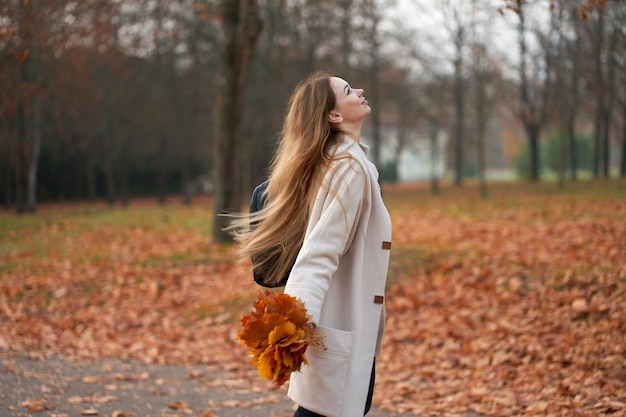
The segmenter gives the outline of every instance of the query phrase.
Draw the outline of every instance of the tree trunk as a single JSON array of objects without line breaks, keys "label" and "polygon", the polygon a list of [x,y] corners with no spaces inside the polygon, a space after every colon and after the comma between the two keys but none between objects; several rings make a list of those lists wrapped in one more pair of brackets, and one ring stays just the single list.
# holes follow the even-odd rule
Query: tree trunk
[{"label": "tree trunk", "polygon": [[623,131],[622,140],[622,158],[619,169],[619,176],[622,178],[626,178],[626,100],[622,105],[622,121],[624,124],[622,127]]},{"label": "tree trunk", "polygon": [[222,92],[216,107],[216,130],[213,159],[214,163],[215,196],[214,205],[214,225],[213,238],[215,243],[222,243],[232,241],[232,236],[222,229],[228,224],[222,214],[241,211],[242,206],[241,153],[241,137],[244,100],[251,58],[261,27],[257,0],[222,0],[221,6],[223,30],[225,37],[221,52],[221,70],[220,79]]},{"label": "tree trunk", "polygon": [[602,8],[597,8],[597,21],[587,26],[592,32],[591,34],[595,68],[594,69],[594,75],[595,103],[596,109],[595,113],[594,132],[593,169],[594,177],[599,177],[604,171],[604,152],[603,148],[604,140],[604,132],[607,127],[603,125],[605,119],[603,115],[604,111],[606,90],[603,61],[603,55],[605,52],[605,37],[604,12]]},{"label": "tree trunk", "polygon": [[528,130],[529,152],[529,177],[532,182],[538,182],[540,177],[540,169],[539,134],[539,129],[532,127]]},{"label": "tree trunk", "polygon": [[430,150],[431,152],[431,196],[438,196],[440,192],[438,167],[439,161],[438,127],[434,120],[431,120],[429,127]]},{"label": "tree trunk", "polygon": [[13,191],[14,187],[13,178],[13,167],[8,163],[3,167],[4,171],[4,203],[5,209],[9,210],[13,203]]},{"label": "tree trunk", "polygon": [[561,127],[558,131],[559,152],[557,165],[558,177],[558,185],[559,189],[564,189],[565,185],[566,173],[566,166],[568,147],[568,139],[565,133],[566,129],[565,127]]},{"label": "tree trunk", "polygon": [[36,133],[37,138],[35,140],[29,162],[28,172],[27,195],[27,201],[28,211],[32,213],[36,212],[37,198],[37,177],[38,165],[40,157],[42,143],[40,133]]},{"label": "tree trunk", "polygon": [[373,103],[375,103],[371,113],[372,129],[372,161],[380,171],[381,167],[381,117],[380,104],[382,101],[380,97],[380,43],[378,30],[380,18],[376,9],[376,3],[371,0],[367,2],[367,14],[371,22],[371,26],[369,31],[370,53],[371,64],[370,69],[371,93],[367,94]]},{"label": "tree trunk", "polygon": [[[547,116],[548,103],[551,65],[550,54],[546,46],[545,57],[545,73],[540,76],[536,76],[529,80],[527,62],[528,49],[525,37],[526,33],[524,9],[521,6],[524,2],[520,2],[520,8],[518,13],[519,21],[518,31],[520,52],[520,87],[521,109],[519,113],[519,117],[524,127],[528,138],[529,148],[529,179],[533,182],[538,182],[540,177],[540,169],[539,142],[541,130]],[[541,88],[541,94],[531,94],[531,84],[539,85]]]},{"label": "tree trunk", "polygon": [[599,103],[597,103],[598,108],[596,110],[594,125],[593,149],[592,162],[592,171],[595,178],[599,177],[601,170],[601,147],[602,117]]},{"label": "tree trunk", "polygon": [[[558,179],[557,184],[560,190],[564,189],[566,180],[568,143],[567,133],[569,113],[574,105],[573,96],[568,96],[574,89],[570,86],[576,83],[575,77],[566,75],[566,61],[568,57],[565,47],[567,41],[564,35],[562,28],[566,19],[564,15],[565,9],[559,6],[558,13],[551,15],[551,27],[558,32],[558,45],[555,46],[556,50],[555,70],[556,88],[555,93],[563,98],[558,104],[558,144],[557,175]],[[570,58],[575,61],[576,55]],[[577,66],[574,61],[573,66]]]},{"label": "tree trunk", "polygon": [[604,129],[602,138],[603,142],[602,146],[603,152],[602,156],[603,162],[603,174],[605,178],[610,177],[611,162],[610,157],[611,148],[610,143],[612,117],[615,100],[616,91],[615,78],[615,60],[613,57],[615,52],[616,40],[616,35],[612,34],[609,40],[607,55],[609,57],[606,61],[607,69],[607,78],[606,82],[607,86],[606,90],[604,94],[605,98],[603,102],[603,125]]},{"label": "tree trunk", "polygon": [[22,92],[22,118],[21,123],[23,128],[21,140],[22,148],[20,175],[21,190],[20,194],[19,212],[29,211],[34,212],[36,208],[37,180],[37,173],[42,143],[42,112],[43,78],[44,72],[39,42],[44,21],[44,13],[33,4],[24,1],[21,6],[22,18],[19,30],[23,38],[24,45],[29,53],[27,57],[21,64],[21,81],[24,88]]},{"label": "tree trunk", "polygon": [[157,200],[159,204],[163,205],[167,202],[169,177],[168,172],[168,162],[169,156],[168,141],[166,133],[161,132],[159,138],[158,168],[157,181]]},{"label": "tree trunk", "polygon": [[372,93],[371,97],[374,104],[375,103],[371,116],[372,124],[372,140],[373,162],[380,171],[381,167],[381,115],[380,106],[381,100],[379,92],[380,77],[379,76],[379,57],[377,41],[374,41],[375,46],[372,47],[372,55],[371,78]]},{"label": "tree trunk", "polygon": [[27,179],[25,174],[26,160],[26,139],[27,131],[25,111],[23,102],[18,107],[18,128],[15,165],[15,209],[18,214],[24,213],[26,210]]},{"label": "tree trunk", "polygon": [[34,142],[29,161],[28,174],[27,206],[30,212],[34,213],[36,209],[37,199],[37,174],[42,144],[42,127],[41,104],[40,99],[36,96],[34,106],[34,113],[33,128]]},{"label": "tree trunk", "polygon": [[465,152],[468,148],[466,143],[467,137],[465,133],[465,117],[466,85],[464,73],[466,64],[465,59],[465,49],[469,46],[468,37],[471,33],[470,23],[472,14],[473,5],[465,7],[461,5],[470,2],[453,0],[440,0],[436,2],[442,9],[444,20],[443,29],[447,31],[454,49],[454,56],[452,60],[454,78],[452,92],[454,103],[454,118],[452,130],[452,150],[451,154],[454,173],[454,185],[458,187],[462,185],[464,173],[465,157]]},{"label": "tree trunk", "polygon": [[95,169],[96,171],[96,166],[94,154],[92,151],[87,151],[86,159],[86,169],[87,191],[88,201],[92,203],[96,201],[97,195],[96,176]]},{"label": "tree trunk", "polygon": [[576,132],[576,122],[580,87],[579,89],[580,67],[580,54],[582,42],[580,30],[581,31],[577,7],[570,8],[570,18],[575,26],[575,35],[576,35],[572,60],[572,77],[570,87],[570,97],[571,97],[568,115],[567,126],[568,143],[569,147],[570,171],[571,180],[577,181],[578,157],[577,153]]},{"label": "tree trunk", "polygon": [[117,194],[115,177],[115,173],[113,151],[111,144],[110,143],[106,145],[106,154],[104,164],[105,183],[106,189],[106,198],[109,205],[113,206],[116,200]]},{"label": "tree trunk", "polygon": [[189,167],[189,160],[183,160],[181,171],[181,182],[183,194],[183,204],[187,206],[191,205],[193,196],[193,193],[190,189],[191,175]]},{"label": "tree trunk", "polygon": [[486,103],[484,74],[479,74],[476,81],[477,95],[477,101],[476,105],[477,109],[477,165],[479,181],[480,194],[481,198],[486,199],[488,195],[486,177],[486,157],[485,153],[486,145],[486,114],[485,109]]},{"label": "tree trunk", "polygon": [[622,147],[622,151],[620,169],[620,177],[626,178],[626,101],[622,104],[623,124],[623,130]]},{"label": "tree trunk", "polygon": [[395,151],[393,167],[393,181],[397,183],[400,179],[399,167],[401,158],[403,152],[406,147],[407,139],[407,129],[408,119],[413,115],[410,110],[409,106],[404,105],[400,106],[399,113],[398,138],[398,142]]},{"label": "tree trunk", "polygon": [[120,193],[120,202],[123,207],[127,207],[129,205],[130,193],[130,185],[128,165],[128,160],[125,152],[122,152],[122,156],[119,159],[119,167],[118,171],[119,175]]},{"label": "tree trunk", "polygon": [[455,185],[458,186],[462,185],[463,176],[464,148],[463,150],[464,117],[464,88],[462,76],[462,53],[459,46],[457,60],[455,63],[455,108],[456,114],[454,143],[455,157],[454,163],[455,169]]},{"label": "tree trunk", "polygon": [[570,170],[571,180],[577,181],[578,160],[577,155],[577,145],[575,129],[575,119],[570,117],[568,121],[567,132],[568,132],[569,148],[570,166]]},{"label": "tree trunk", "polygon": [[610,175],[610,137],[611,123],[612,105],[608,108],[603,111],[603,120],[602,124],[603,128],[602,135],[602,147],[601,145],[602,153],[601,157],[602,159],[602,175],[607,179]]}]

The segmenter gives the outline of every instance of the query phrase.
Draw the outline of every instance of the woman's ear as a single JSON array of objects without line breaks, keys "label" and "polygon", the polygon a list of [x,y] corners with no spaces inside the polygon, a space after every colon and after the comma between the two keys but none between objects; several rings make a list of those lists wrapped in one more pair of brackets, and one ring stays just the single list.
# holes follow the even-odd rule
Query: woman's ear
[{"label": "woman's ear", "polygon": [[328,121],[331,123],[338,124],[343,122],[343,118],[337,113],[333,111],[331,111],[328,116]]}]

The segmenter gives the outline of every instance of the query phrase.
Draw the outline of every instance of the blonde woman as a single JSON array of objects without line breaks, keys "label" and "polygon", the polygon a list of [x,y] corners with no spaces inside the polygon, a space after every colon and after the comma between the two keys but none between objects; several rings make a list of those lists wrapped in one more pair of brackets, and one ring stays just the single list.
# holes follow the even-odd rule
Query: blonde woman
[{"label": "blonde woman", "polygon": [[299,84],[292,96],[277,151],[271,165],[269,180],[264,196],[265,207],[250,216],[256,226],[250,232],[239,235],[241,255],[252,258],[255,270],[260,270],[276,284],[288,273],[285,293],[302,299],[317,331],[323,334],[325,347],[310,346],[307,351],[308,365],[291,375],[288,395],[298,406],[295,416],[361,417],[368,412],[371,405],[375,373],[374,362],[379,349],[384,325],[384,294],[391,242],[391,220],[381,197],[376,167],[366,158],[369,148],[360,142],[362,124],[371,111],[362,89],[354,89],[343,79],[318,73],[311,76]]}]

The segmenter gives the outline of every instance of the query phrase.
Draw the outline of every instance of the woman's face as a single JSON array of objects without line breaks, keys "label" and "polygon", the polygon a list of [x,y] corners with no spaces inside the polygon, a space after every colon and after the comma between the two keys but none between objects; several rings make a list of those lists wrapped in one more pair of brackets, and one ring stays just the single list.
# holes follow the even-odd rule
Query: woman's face
[{"label": "woman's face", "polygon": [[330,84],[336,98],[336,102],[335,109],[330,113],[329,120],[331,123],[344,124],[349,124],[361,121],[370,114],[371,110],[365,97],[363,89],[354,89],[343,79],[336,77],[330,77]]}]

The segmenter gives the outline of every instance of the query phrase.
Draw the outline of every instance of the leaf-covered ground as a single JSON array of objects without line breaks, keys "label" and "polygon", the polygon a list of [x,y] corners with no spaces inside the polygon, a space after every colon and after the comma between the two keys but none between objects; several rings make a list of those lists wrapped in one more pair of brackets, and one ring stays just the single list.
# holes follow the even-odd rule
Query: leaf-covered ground
[{"label": "leaf-covered ground", "polygon": [[[425,188],[385,187],[384,192],[395,226],[387,297],[388,325],[378,367],[375,405],[387,411],[442,416],[471,411],[489,416],[626,416],[626,182],[617,181],[584,183],[557,193],[554,184],[535,186],[512,184],[492,186],[489,200],[478,199],[476,187],[446,188],[434,199]],[[77,357],[136,358],[150,363],[197,364],[273,389],[258,377],[248,360],[246,348],[235,341],[241,315],[248,313],[259,289],[253,284],[247,262],[234,262],[233,249],[210,244],[211,208],[207,201],[189,207],[155,207],[137,204],[125,209],[75,205],[44,207],[37,216],[0,215],[0,349],[42,356],[58,354]]]}]

